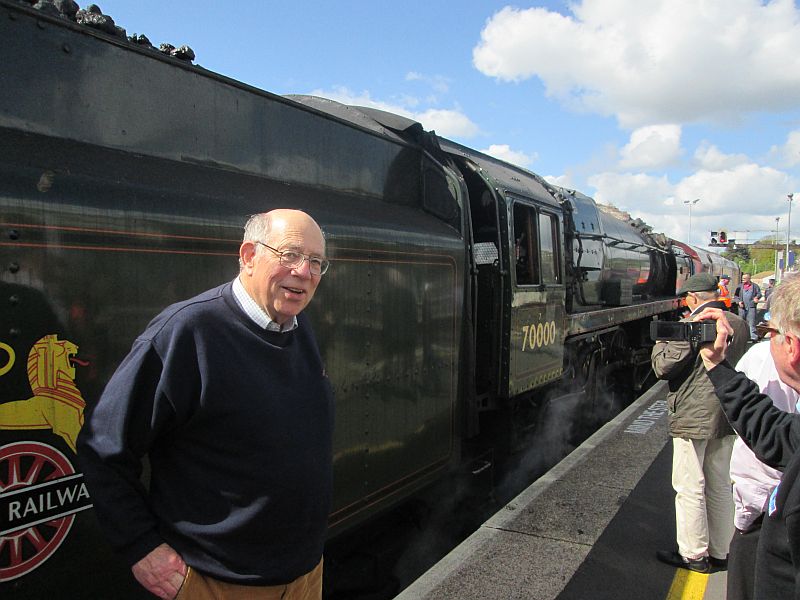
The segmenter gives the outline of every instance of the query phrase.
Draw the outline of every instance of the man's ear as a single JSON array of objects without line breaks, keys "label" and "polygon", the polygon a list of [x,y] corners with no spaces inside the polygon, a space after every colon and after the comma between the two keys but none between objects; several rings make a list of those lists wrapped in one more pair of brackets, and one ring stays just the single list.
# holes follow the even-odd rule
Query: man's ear
[{"label": "man's ear", "polygon": [[256,246],[255,242],[249,241],[244,241],[241,245],[239,251],[239,256],[243,270],[250,272],[252,269],[254,264],[256,253]]},{"label": "man's ear", "polygon": [[800,371],[800,337],[793,334],[783,336],[785,337],[785,342],[788,346],[787,351],[787,360],[791,367],[797,371]]}]

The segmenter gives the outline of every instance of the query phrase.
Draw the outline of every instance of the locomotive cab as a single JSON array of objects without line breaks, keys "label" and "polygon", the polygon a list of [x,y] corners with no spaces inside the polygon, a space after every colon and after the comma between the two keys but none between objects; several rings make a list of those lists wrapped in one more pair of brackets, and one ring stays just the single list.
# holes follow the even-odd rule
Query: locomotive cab
[{"label": "locomotive cab", "polygon": [[513,399],[561,377],[563,368],[563,322],[565,314],[564,227],[562,208],[535,175],[449,141],[440,139],[442,149],[449,154],[462,174],[470,200],[473,270],[472,276],[475,330],[475,374],[476,410],[467,431],[477,432],[479,414],[513,407]]}]

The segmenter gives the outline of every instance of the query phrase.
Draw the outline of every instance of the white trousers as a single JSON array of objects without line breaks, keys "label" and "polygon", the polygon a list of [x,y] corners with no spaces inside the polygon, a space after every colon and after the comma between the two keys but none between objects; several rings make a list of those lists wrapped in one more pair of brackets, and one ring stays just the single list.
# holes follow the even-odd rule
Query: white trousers
[{"label": "white trousers", "polygon": [[676,494],[675,500],[677,540],[680,554],[690,560],[710,555],[722,559],[727,557],[734,530],[733,518],[734,509],[729,471],[732,448],[736,436],[730,435],[723,438],[706,440],[673,438],[673,461],[672,484]]}]

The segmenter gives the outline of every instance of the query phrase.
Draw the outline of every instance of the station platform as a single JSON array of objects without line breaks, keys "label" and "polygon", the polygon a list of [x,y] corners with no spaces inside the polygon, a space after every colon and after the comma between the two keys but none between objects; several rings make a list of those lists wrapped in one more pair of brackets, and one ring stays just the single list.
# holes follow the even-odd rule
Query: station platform
[{"label": "station platform", "polygon": [[469,537],[394,599],[399,600],[679,600],[725,600],[727,574],[723,571],[701,574],[663,564],[654,557],[657,550],[675,549],[674,493],[671,486],[671,445],[667,430],[666,384],[661,381],[500,510]]}]

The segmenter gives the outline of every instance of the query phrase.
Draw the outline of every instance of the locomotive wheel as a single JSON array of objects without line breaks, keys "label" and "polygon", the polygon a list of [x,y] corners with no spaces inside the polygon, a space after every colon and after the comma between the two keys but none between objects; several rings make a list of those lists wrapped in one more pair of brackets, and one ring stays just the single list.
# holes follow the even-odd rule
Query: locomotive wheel
[{"label": "locomotive wheel", "polygon": [[629,355],[631,351],[624,330],[618,329],[603,340],[603,346],[602,363],[597,370],[593,392],[593,408],[594,416],[598,423],[604,423],[618,414],[628,403],[631,393],[630,386],[625,379],[625,369],[630,366]]},{"label": "locomotive wheel", "polygon": [[[9,581],[26,574],[46,561],[59,547],[70,530],[75,518],[75,514],[35,524],[23,529],[10,532],[0,536],[0,582]],[[17,489],[31,486],[74,474],[74,468],[63,454],[49,445],[30,441],[5,445],[0,448],[0,493],[7,493]]]}]

